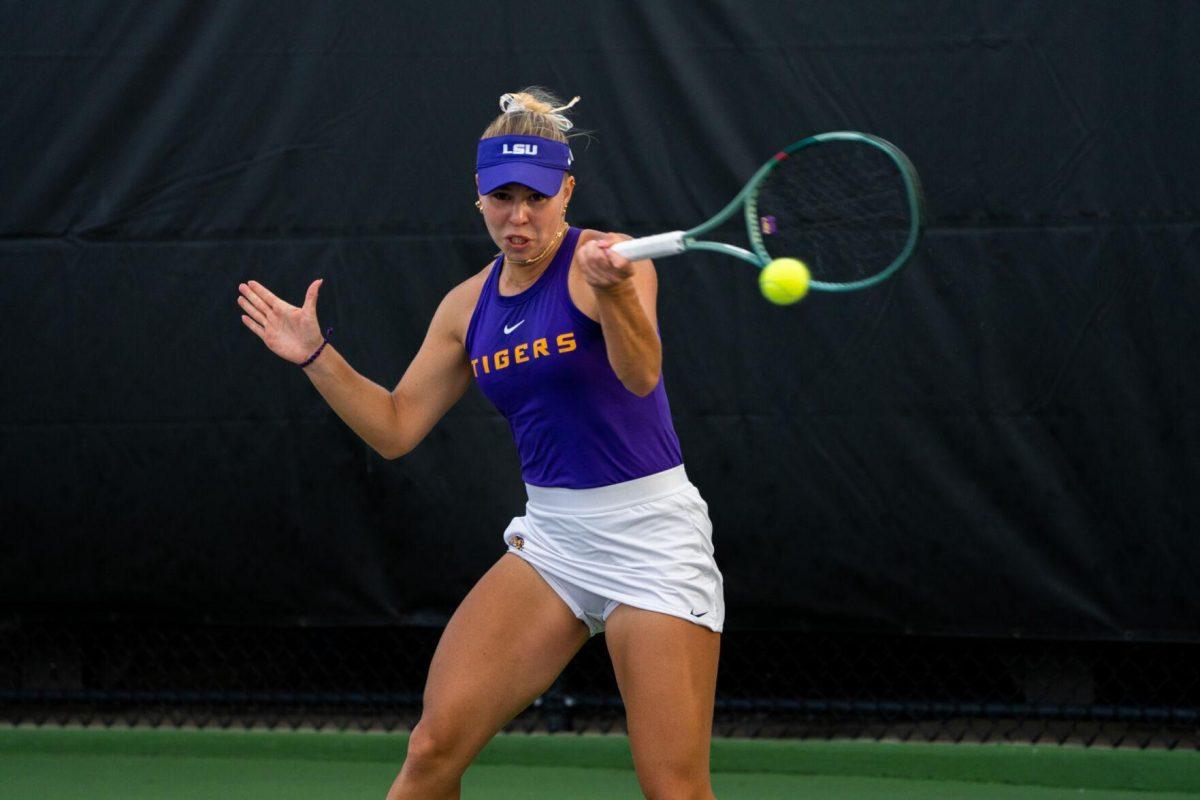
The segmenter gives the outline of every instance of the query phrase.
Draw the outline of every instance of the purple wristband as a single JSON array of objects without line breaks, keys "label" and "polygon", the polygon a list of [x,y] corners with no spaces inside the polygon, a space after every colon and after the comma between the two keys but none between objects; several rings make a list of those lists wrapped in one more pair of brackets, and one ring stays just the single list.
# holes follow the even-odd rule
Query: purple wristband
[{"label": "purple wristband", "polygon": [[326,330],[322,343],[309,358],[299,365],[302,369],[310,365],[321,353],[325,347],[330,341],[329,337],[330,337],[333,331],[332,326]]}]

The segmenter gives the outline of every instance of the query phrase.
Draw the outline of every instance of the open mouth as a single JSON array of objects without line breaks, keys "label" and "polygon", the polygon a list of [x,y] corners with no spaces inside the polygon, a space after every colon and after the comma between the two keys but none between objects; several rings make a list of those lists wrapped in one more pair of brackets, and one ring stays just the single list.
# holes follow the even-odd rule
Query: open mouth
[{"label": "open mouth", "polygon": [[528,246],[531,241],[528,237],[518,236],[515,235],[506,237],[506,241],[512,247],[520,249]]}]

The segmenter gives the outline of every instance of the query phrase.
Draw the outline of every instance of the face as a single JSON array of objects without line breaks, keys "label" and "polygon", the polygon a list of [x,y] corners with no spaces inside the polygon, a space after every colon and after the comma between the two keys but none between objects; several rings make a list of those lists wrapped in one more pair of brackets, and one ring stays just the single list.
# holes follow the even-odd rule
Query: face
[{"label": "face", "polygon": [[545,249],[562,227],[566,206],[573,192],[574,178],[565,173],[562,187],[556,195],[549,197],[521,184],[512,183],[501,186],[489,194],[480,196],[484,220],[492,239],[506,256],[519,260],[531,258]]}]

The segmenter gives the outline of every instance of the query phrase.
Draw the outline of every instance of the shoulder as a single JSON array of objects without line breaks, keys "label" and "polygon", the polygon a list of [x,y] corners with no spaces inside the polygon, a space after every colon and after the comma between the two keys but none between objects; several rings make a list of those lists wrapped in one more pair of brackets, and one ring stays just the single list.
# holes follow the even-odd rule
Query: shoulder
[{"label": "shoulder", "polygon": [[435,313],[430,329],[438,328],[452,335],[460,342],[465,341],[466,332],[485,283],[493,267],[491,262],[481,270],[455,286],[446,294]]},{"label": "shoulder", "polygon": [[468,306],[473,309],[482,291],[483,286],[493,267],[493,262],[489,262],[486,266],[457,285],[448,292],[443,301],[443,305]]}]

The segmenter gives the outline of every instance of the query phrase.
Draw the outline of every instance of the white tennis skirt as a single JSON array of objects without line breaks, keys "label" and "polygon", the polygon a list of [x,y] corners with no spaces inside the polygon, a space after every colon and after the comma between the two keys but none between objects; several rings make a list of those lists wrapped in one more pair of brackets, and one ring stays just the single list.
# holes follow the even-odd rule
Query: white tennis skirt
[{"label": "white tennis skirt", "polygon": [[707,505],[681,466],[620,484],[581,490],[526,485],[528,496],[525,516],[514,518],[503,535],[509,551],[531,564],[594,635],[603,631],[608,615],[620,604],[670,615],[721,632],[725,615],[722,576],[714,560],[711,525]]}]

